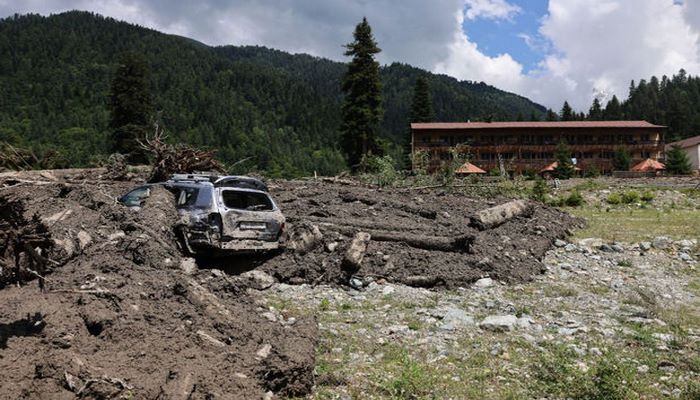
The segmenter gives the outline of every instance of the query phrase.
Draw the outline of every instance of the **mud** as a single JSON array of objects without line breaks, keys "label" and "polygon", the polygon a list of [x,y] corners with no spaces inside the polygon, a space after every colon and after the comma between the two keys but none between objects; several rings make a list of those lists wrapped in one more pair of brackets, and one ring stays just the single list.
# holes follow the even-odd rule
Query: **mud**
[{"label": "mud", "polygon": [[117,204],[114,199],[139,183],[132,181],[106,181],[87,171],[49,172],[0,175],[0,197],[21,205],[22,221],[36,221],[47,230],[52,244],[43,255],[52,261],[44,276],[44,291],[40,290],[38,279],[14,282],[0,289],[0,394],[3,398],[24,399],[123,398],[146,399],[253,399],[268,396],[304,396],[313,390],[318,324],[312,319],[272,314],[255,302],[256,291],[270,285],[234,275],[252,269],[265,272],[284,284],[327,283],[360,288],[375,279],[439,289],[465,286],[484,276],[510,283],[527,281],[543,271],[542,257],[555,239],[564,237],[581,222],[557,210],[533,204],[532,211],[492,229],[478,230],[469,223],[478,210],[507,202],[508,198],[484,199],[438,189],[417,191],[384,190],[358,185],[308,180],[271,182],[270,190],[287,217],[290,242],[287,250],[265,255],[202,259],[183,259],[171,226],[177,220],[172,197],[165,190],[155,190],[139,213]]},{"label": "mud", "polygon": [[256,305],[245,287],[220,271],[204,270],[188,275],[180,270],[181,257],[172,233],[174,205],[169,192],[156,190],[140,212],[136,213],[115,203],[113,198],[135,184],[107,182],[93,184],[50,182],[39,184],[19,183],[15,181],[0,190],[0,195],[21,203],[25,219],[39,218],[47,228],[55,245],[47,255],[54,262],[45,277],[45,291],[41,292],[36,279],[19,286],[13,284],[0,290],[0,397],[16,399],[128,398],[139,399],[261,399],[268,391],[280,396],[302,396],[312,389],[317,326],[313,319],[270,320],[261,315],[267,310]]},{"label": "mud", "polygon": [[[307,180],[309,181],[283,181],[270,185],[271,191],[291,224],[312,223],[319,227],[323,235],[314,248],[304,252],[290,251],[261,263],[259,267],[281,281],[294,284],[305,283],[336,283],[346,285],[355,277],[355,287],[361,281],[363,285],[378,279],[415,286],[451,288],[468,285],[478,279],[486,276],[509,283],[528,281],[544,270],[542,259],[554,240],[564,237],[583,222],[559,210],[533,203],[533,212],[529,215],[514,218],[496,228],[480,231],[470,225],[471,217],[479,210],[512,200],[500,197],[489,199],[468,196],[461,192],[429,189],[420,191],[384,190],[361,186]],[[342,267],[346,252],[355,232],[370,232],[378,230],[386,234],[425,238],[447,238],[474,237],[469,251],[445,251],[417,248],[406,243],[371,240],[359,269],[349,271]]]}]

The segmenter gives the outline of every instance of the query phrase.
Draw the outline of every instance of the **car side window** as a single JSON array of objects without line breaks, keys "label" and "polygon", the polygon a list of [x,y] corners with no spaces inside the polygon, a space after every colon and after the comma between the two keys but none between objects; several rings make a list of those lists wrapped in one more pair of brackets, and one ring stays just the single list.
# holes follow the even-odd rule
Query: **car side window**
[{"label": "car side window", "polygon": [[126,206],[131,207],[136,207],[140,206],[143,201],[150,195],[150,189],[147,187],[142,187],[135,189],[123,196],[122,201]]}]

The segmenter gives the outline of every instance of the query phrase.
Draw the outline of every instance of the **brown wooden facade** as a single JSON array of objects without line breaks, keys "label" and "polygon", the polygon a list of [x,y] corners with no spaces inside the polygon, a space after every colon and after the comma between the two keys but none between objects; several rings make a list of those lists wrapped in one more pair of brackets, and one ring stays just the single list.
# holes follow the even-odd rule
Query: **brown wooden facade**
[{"label": "brown wooden facade", "polygon": [[462,152],[468,152],[470,161],[487,171],[499,167],[499,154],[507,171],[521,173],[527,170],[538,170],[555,161],[555,153],[559,143],[566,141],[579,168],[584,171],[592,166],[603,172],[611,172],[613,155],[617,148],[625,148],[632,157],[632,165],[647,158],[658,159],[662,156],[664,148],[664,135],[665,127],[651,124],[645,121],[573,121],[567,122],[446,123],[412,123],[412,148],[414,152],[423,151],[429,154],[429,170],[435,170],[452,157],[451,149],[457,149]]}]

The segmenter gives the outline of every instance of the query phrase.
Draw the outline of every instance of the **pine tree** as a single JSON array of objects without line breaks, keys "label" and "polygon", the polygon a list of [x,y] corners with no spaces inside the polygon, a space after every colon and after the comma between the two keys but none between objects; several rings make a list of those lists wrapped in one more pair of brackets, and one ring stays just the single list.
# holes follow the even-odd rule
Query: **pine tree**
[{"label": "pine tree", "polygon": [[546,121],[552,122],[558,120],[558,116],[557,115],[553,110],[549,109],[548,109],[546,113]]},{"label": "pine tree", "polygon": [[151,97],[149,89],[148,68],[144,59],[139,53],[127,53],[122,56],[111,84],[109,101],[111,116],[109,125],[112,130],[112,151],[127,155],[128,162],[141,163],[146,161],[145,153],[139,148],[137,140],[145,137],[148,127],[152,108],[151,103]]},{"label": "pine tree", "polygon": [[562,108],[560,113],[561,121],[572,121],[576,118],[574,118],[574,113],[572,109],[568,103],[568,101],[565,101]]},{"label": "pine tree", "polygon": [[685,151],[678,145],[673,145],[670,150],[666,154],[666,171],[671,174],[676,175],[687,175],[691,173],[692,169],[689,158]]},{"label": "pine tree", "polygon": [[379,69],[379,64],[373,56],[381,51],[376,42],[366,18],[363,18],[362,22],[357,25],[354,34],[354,41],[346,46],[347,50],[344,55],[353,57],[343,81],[342,88],[345,93],[345,97],[342,107],[342,120],[341,131],[343,139],[343,148],[347,156],[351,169],[364,171],[366,167],[364,161],[369,154],[380,155],[381,151],[378,139],[378,129],[383,115]]},{"label": "pine tree", "polygon": [[411,122],[432,122],[434,119],[434,114],[432,102],[429,85],[427,79],[423,76],[419,76],[416,80],[411,111]]},{"label": "pine tree", "polygon": [[571,159],[571,153],[569,148],[566,142],[560,142],[557,148],[555,155],[557,165],[552,174],[554,178],[563,179],[568,179],[573,177],[575,173],[575,168]]},{"label": "pine tree", "polygon": [[623,117],[621,105],[617,97],[613,95],[612,99],[608,102],[604,111],[603,116],[605,120],[619,120],[623,119]]},{"label": "pine tree", "polygon": [[600,102],[598,98],[594,98],[591,108],[589,109],[588,120],[597,121],[602,120],[603,118],[603,111]]},{"label": "pine tree", "polygon": [[617,171],[628,171],[630,167],[631,161],[631,157],[628,151],[624,148],[617,148],[614,154],[612,162],[613,164],[613,169]]}]

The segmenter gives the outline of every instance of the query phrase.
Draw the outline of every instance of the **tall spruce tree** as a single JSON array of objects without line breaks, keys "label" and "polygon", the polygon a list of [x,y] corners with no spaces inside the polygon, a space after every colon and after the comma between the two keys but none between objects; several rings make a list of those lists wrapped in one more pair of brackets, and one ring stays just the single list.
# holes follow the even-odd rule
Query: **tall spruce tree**
[{"label": "tall spruce tree", "polygon": [[678,145],[673,145],[670,150],[666,154],[666,171],[671,174],[676,175],[689,175],[692,171],[692,167],[688,156],[684,150]]},{"label": "tall spruce tree", "polygon": [[589,110],[588,116],[588,120],[597,121],[602,120],[603,118],[603,112],[601,104],[597,97],[593,99],[593,102],[591,107]]},{"label": "tall spruce tree", "polygon": [[619,120],[623,119],[623,115],[621,105],[617,97],[613,95],[612,99],[608,102],[604,111],[603,116],[605,120]]},{"label": "tall spruce tree", "polygon": [[435,118],[428,80],[423,76],[419,76],[416,81],[414,88],[413,98],[410,117],[411,121],[409,122],[432,122]]},{"label": "tall spruce tree", "polygon": [[552,174],[555,178],[562,179],[568,179],[573,177],[575,173],[575,167],[571,159],[571,152],[569,147],[566,142],[561,141],[557,147],[555,154],[557,165]]},{"label": "tall spruce tree", "polygon": [[561,110],[560,115],[561,121],[572,121],[576,119],[573,110],[570,106],[568,102],[569,101],[565,101]]},{"label": "tall spruce tree", "polygon": [[149,89],[148,68],[142,55],[130,52],[123,55],[120,60],[110,88],[109,101],[111,117],[109,125],[112,131],[112,151],[126,155],[129,162],[141,163],[146,161],[146,157],[138,144],[138,140],[144,138],[147,132],[152,108],[151,97]]},{"label": "tall spruce tree", "polygon": [[558,116],[557,115],[553,110],[549,109],[548,109],[546,113],[546,121],[552,122],[558,120]]},{"label": "tall spruce tree", "polygon": [[343,80],[342,89],[346,93],[342,107],[342,119],[341,130],[343,141],[343,149],[347,156],[349,164],[352,170],[365,170],[366,166],[364,161],[369,154],[381,155],[378,137],[379,126],[383,115],[379,64],[373,57],[381,51],[376,42],[366,18],[363,18],[354,31],[354,41],[346,45],[345,56],[353,56]]}]

